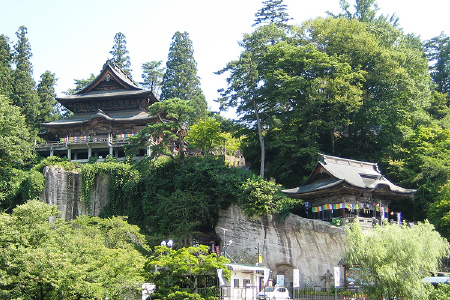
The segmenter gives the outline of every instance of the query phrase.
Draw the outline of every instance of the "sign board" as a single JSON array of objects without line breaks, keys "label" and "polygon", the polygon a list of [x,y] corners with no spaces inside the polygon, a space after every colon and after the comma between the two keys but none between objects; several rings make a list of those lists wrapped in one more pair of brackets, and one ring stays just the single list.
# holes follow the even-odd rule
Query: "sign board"
[{"label": "sign board", "polygon": [[334,275],[335,287],[339,287],[340,285],[340,267],[334,267]]},{"label": "sign board", "polygon": [[284,275],[277,275],[277,285],[280,286],[284,286],[285,284],[285,279]]},{"label": "sign board", "polygon": [[298,269],[293,269],[293,286],[294,288],[299,287],[300,287],[300,270]]},{"label": "sign board", "polygon": [[225,285],[225,281],[223,275],[223,270],[221,269],[217,269],[217,274],[219,282],[219,283],[220,286],[224,286]]}]

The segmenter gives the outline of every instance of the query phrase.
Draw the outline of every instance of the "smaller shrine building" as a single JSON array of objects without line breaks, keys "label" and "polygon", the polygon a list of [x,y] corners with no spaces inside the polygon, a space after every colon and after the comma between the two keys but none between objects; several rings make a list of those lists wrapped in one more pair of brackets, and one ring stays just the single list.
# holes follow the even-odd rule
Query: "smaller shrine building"
[{"label": "smaller shrine building", "polygon": [[[100,73],[90,84],[74,94],[56,99],[61,105],[70,111],[72,115],[63,119],[42,124],[46,130],[43,136],[47,142],[36,145],[35,149],[42,157],[53,156],[66,157],[70,160],[86,162],[92,157],[102,161],[108,154],[122,160],[125,157],[123,147],[127,142],[128,138],[135,135],[149,123],[160,120],[155,116],[150,116],[147,111],[148,107],[158,101],[151,91],[139,88],[137,84],[113,62],[107,60]],[[141,157],[150,153],[141,153]]]},{"label": "smaller shrine building", "polygon": [[305,206],[308,218],[324,220],[336,225],[342,225],[349,221],[351,221],[357,217],[363,227],[372,227],[374,223],[379,223],[384,220],[402,222],[400,213],[389,211],[389,204],[393,201],[399,201],[413,196],[416,190],[399,187],[382,175],[377,164],[373,163],[342,158],[323,154],[319,154],[318,162],[311,174],[304,184],[296,188],[288,189],[281,191],[289,197],[301,199],[307,201]]}]

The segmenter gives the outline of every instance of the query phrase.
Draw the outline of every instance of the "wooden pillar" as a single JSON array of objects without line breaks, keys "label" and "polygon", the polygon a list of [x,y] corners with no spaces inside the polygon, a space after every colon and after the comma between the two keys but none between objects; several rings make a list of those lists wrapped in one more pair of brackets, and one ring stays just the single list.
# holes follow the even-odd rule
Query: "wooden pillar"
[{"label": "wooden pillar", "polygon": [[89,159],[92,155],[92,148],[90,147],[88,147],[88,157]]},{"label": "wooden pillar", "polygon": [[68,148],[67,151],[67,157],[70,162],[71,159],[71,148]]}]

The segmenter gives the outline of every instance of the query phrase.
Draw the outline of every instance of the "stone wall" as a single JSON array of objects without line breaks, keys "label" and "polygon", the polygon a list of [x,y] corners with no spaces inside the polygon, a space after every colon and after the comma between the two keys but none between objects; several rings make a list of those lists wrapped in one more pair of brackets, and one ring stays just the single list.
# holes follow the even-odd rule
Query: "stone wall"
[{"label": "stone wall", "polygon": [[236,261],[255,264],[257,260],[258,247],[263,257],[263,265],[272,270],[272,278],[276,279],[276,275],[284,275],[287,287],[292,283],[292,269],[300,269],[302,285],[325,287],[325,282],[322,276],[329,270],[333,274],[334,267],[338,266],[345,248],[344,241],[345,232],[343,228],[333,226],[326,222],[315,220],[307,219],[291,214],[284,220],[279,222],[272,216],[257,217],[247,218],[241,208],[233,206],[226,210],[221,210],[218,226],[216,230],[217,235],[228,244],[232,241],[230,245],[226,247],[226,253]]},{"label": "stone wall", "polygon": [[68,172],[61,168],[57,167],[45,167],[43,172],[45,179],[45,188],[41,195],[41,201],[52,205],[56,205],[61,212],[61,217],[70,220],[82,215],[98,216],[100,213],[102,208],[106,205],[108,198],[108,187],[109,181],[107,175],[98,176],[95,181],[94,186],[91,191],[90,200],[88,201],[89,205],[85,202],[81,201],[81,189],[82,187],[81,174],[75,171]]}]

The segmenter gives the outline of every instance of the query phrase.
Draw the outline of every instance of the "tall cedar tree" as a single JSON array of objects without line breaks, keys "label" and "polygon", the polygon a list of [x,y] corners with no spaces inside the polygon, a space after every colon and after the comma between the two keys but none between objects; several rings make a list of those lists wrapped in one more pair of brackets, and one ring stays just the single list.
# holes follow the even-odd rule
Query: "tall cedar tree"
[{"label": "tall cedar tree", "polygon": [[11,49],[9,43],[8,37],[2,34],[0,37],[0,93],[6,96],[10,95],[12,91],[11,80],[11,68],[12,58]]},{"label": "tall cedar tree", "polygon": [[162,61],[151,61],[142,64],[142,76],[143,82],[140,82],[142,86],[152,91],[155,96],[159,95],[160,89],[161,89],[162,79],[164,75],[165,68],[161,67]]},{"label": "tall cedar tree", "polygon": [[193,44],[187,32],[176,32],[172,38],[172,42],[169,50],[168,59],[166,65],[166,71],[163,77],[161,95],[161,100],[165,100],[175,98],[185,100],[193,104],[195,108],[196,119],[201,119],[207,114],[207,104],[203,93],[200,86],[200,80],[197,74],[197,64],[194,58],[194,53]]},{"label": "tall cedar tree", "polygon": [[126,38],[124,34],[120,32],[115,34],[114,40],[114,44],[112,49],[109,53],[113,56],[111,60],[118,65],[118,67],[128,75],[131,76],[131,65],[130,56],[128,55],[129,51],[126,48]]},{"label": "tall cedar tree", "polygon": [[56,79],[55,74],[47,70],[40,76],[41,80],[37,86],[37,90],[40,100],[41,107],[40,112],[39,121],[46,122],[56,120],[60,118],[60,115],[56,109],[57,100],[55,99],[56,95],[55,89],[54,87],[56,83]]},{"label": "tall cedar tree", "polygon": [[430,73],[433,81],[436,86],[435,90],[441,93],[447,94],[447,97],[450,98],[450,38],[442,32],[440,35],[431,39],[424,44],[425,51],[430,62]]},{"label": "tall cedar tree", "polygon": [[27,37],[26,38],[27,28],[22,25],[16,33],[18,39],[17,43],[14,47],[15,53],[14,51],[13,61],[15,65],[12,76],[13,80],[13,92],[11,97],[14,104],[21,108],[23,113],[24,114],[29,125],[36,129],[40,126],[38,122],[40,108],[39,97],[36,90],[36,85],[32,75],[33,71],[31,62],[30,60],[32,56],[31,47]]},{"label": "tall cedar tree", "polygon": [[283,4],[283,0],[267,0],[263,2],[263,6],[255,15],[255,22],[253,26],[273,23],[281,26],[285,26],[288,21],[291,20],[287,11],[287,5]]},{"label": "tall cedar tree", "polygon": [[[33,156],[33,149],[34,137],[31,133],[29,127],[26,123],[25,117],[21,113],[20,108],[12,104],[10,100],[5,95],[0,95],[0,170],[0,174],[8,166],[23,162],[29,159]],[[4,185],[6,181],[4,181],[0,186]],[[7,188],[11,191],[11,186]],[[4,199],[1,199],[0,203],[2,203]]]}]

